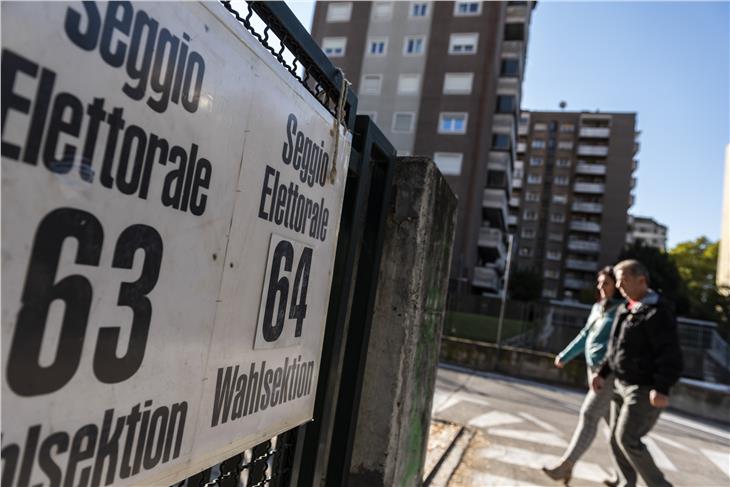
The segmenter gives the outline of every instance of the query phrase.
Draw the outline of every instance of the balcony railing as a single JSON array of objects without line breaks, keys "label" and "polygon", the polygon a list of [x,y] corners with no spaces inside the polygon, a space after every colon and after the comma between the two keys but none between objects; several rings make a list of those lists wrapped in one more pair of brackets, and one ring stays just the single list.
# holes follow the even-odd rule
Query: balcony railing
[{"label": "balcony railing", "polygon": [[493,227],[503,227],[506,225],[508,212],[508,205],[506,193],[503,189],[496,189],[488,188],[484,190],[482,207],[493,213],[496,218],[490,219]]},{"label": "balcony railing", "polygon": [[507,7],[506,16],[507,22],[511,22],[526,21],[528,12],[526,5],[512,5]]},{"label": "balcony railing", "polygon": [[524,142],[518,142],[517,147],[517,153],[525,153],[526,151],[526,143]]},{"label": "balcony railing", "polygon": [[512,187],[513,189],[518,188],[518,189],[523,187],[523,183],[522,178],[518,178],[520,179],[513,179],[512,183]]},{"label": "balcony railing", "polygon": [[596,138],[608,138],[610,135],[610,129],[607,127],[581,127],[579,133],[579,137]]},{"label": "balcony railing", "polygon": [[518,219],[517,215],[508,215],[508,225],[512,226],[517,225],[518,221]]},{"label": "balcony railing", "polygon": [[574,186],[575,192],[584,193],[599,194],[603,194],[605,191],[605,184],[600,183],[596,183],[576,182]]},{"label": "balcony railing", "polygon": [[566,259],[566,268],[573,270],[592,271],[596,271],[598,268],[598,264],[596,261],[592,261],[575,259]]},{"label": "balcony railing", "polygon": [[606,146],[596,145],[578,144],[577,154],[583,156],[595,156],[600,157],[608,155],[608,147]]},{"label": "balcony railing", "polygon": [[570,229],[573,230],[588,232],[600,233],[601,229],[601,225],[599,223],[586,221],[575,220],[570,222]]},{"label": "balcony railing", "polygon": [[500,290],[500,279],[496,270],[492,267],[475,267],[473,277],[472,284],[477,287],[487,290],[496,291]]},{"label": "balcony railing", "polygon": [[568,241],[568,249],[573,251],[582,252],[586,252],[591,253],[600,252],[600,242],[594,241],[582,240],[574,239]]},{"label": "balcony railing", "polygon": [[576,174],[601,175],[606,175],[606,166],[603,164],[580,164],[580,163],[576,165]]},{"label": "balcony railing", "polygon": [[506,253],[506,248],[504,244],[504,234],[500,229],[489,227],[481,227],[479,230],[478,245],[481,247],[496,249],[498,253],[498,257],[504,257]]},{"label": "balcony railing", "polygon": [[572,278],[565,278],[564,283],[564,287],[575,290],[581,290],[592,287],[593,285],[592,281],[588,281],[580,279]]},{"label": "balcony railing", "polygon": [[520,205],[520,197],[516,196],[512,196],[509,201],[509,206],[512,207],[519,207]]},{"label": "balcony railing", "polygon": [[574,212],[597,213],[602,213],[603,209],[603,205],[601,203],[585,202],[574,202],[572,205],[572,209]]}]

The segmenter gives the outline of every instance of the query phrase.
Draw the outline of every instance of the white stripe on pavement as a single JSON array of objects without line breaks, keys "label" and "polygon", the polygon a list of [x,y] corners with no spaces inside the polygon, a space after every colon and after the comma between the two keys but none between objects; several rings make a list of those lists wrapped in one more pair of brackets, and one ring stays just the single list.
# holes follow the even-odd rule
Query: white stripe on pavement
[{"label": "white stripe on pavement", "polygon": [[645,436],[643,440],[649,452],[653,458],[656,464],[660,469],[664,469],[675,472],[678,471],[677,467],[672,463],[666,455],[659,447],[655,441],[650,436]]},{"label": "white stripe on pavement", "polygon": [[474,417],[469,421],[469,425],[480,428],[484,428],[503,425],[520,423],[524,420],[509,413],[505,413],[497,411],[489,411],[491,412]]},{"label": "white stripe on pavement", "polygon": [[547,445],[559,447],[566,447],[568,446],[567,442],[555,434],[546,432],[497,428],[489,428],[487,432],[493,435],[527,441],[543,445]]},{"label": "white stripe on pavement", "polygon": [[471,481],[470,485],[488,487],[542,487],[537,484],[532,483],[515,479],[482,473],[476,473],[471,476]]},{"label": "white stripe on pavement", "polygon": [[705,449],[701,449],[701,452],[714,464],[724,473],[730,478],[730,454],[726,452],[721,452]]},{"label": "white stripe on pavement", "polygon": [[543,421],[528,413],[524,412],[520,412],[519,415],[531,422],[539,426],[547,431],[550,431],[559,435],[560,435],[560,431],[556,428],[550,424]]},{"label": "white stripe on pavement", "polygon": [[664,443],[668,445],[686,452],[690,452],[694,451],[686,446],[671,439],[654,433],[650,433],[648,437],[652,438],[658,442]]},{"label": "white stripe on pavement", "polygon": [[727,429],[722,429],[696,421],[681,417],[666,412],[662,414],[660,421],[663,420],[667,421],[711,434],[730,440],[730,431]]},{"label": "white stripe on pavement", "polygon": [[[477,453],[480,457],[538,470],[547,465],[555,465],[560,462],[560,458],[555,455],[536,453],[521,448],[501,446],[496,446],[480,449]],[[595,463],[583,461],[578,461],[573,470],[573,477],[577,479],[581,479],[599,483],[609,477],[605,470]]]}]

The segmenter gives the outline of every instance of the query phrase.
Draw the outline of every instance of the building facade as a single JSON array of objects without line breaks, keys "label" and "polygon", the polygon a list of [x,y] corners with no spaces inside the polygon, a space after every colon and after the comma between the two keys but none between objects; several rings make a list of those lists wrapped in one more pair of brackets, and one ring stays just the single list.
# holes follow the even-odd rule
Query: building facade
[{"label": "building facade", "polygon": [[509,225],[516,238],[516,268],[537,272],[543,279],[543,298],[577,298],[581,291],[595,287],[595,274],[602,266],[614,263],[625,244],[628,223],[627,212],[633,203],[636,180],[632,175],[639,163],[634,159],[639,147],[635,113],[551,112],[523,111],[519,120],[519,141],[513,179],[514,190],[510,203]]},{"label": "building facade", "polygon": [[517,127],[530,17],[536,2],[515,1],[503,2],[317,2],[311,33],[334,64],[341,67],[359,95],[358,113],[370,115],[402,155],[425,155],[433,158],[459,199],[457,231],[453,254],[452,275],[464,287],[479,292],[493,293],[501,290],[506,259],[508,205],[512,189],[512,174],[516,157]]},{"label": "building facade", "polygon": [[717,268],[716,281],[718,287],[726,294],[730,294],[730,143],[725,149],[724,189],[723,193],[722,224]]},{"label": "building facade", "polygon": [[628,227],[626,243],[630,245],[638,243],[642,245],[656,248],[662,251],[666,251],[667,233],[667,226],[660,223],[649,217],[637,216],[629,215],[628,222]]}]

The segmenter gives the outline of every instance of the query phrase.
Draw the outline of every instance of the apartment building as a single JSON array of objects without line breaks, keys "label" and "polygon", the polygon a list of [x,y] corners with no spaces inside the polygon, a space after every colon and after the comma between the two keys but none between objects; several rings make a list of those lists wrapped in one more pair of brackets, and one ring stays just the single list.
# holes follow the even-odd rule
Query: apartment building
[{"label": "apartment building", "polygon": [[721,234],[720,240],[716,280],[717,285],[725,294],[730,294],[730,143],[725,147],[725,158],[724,181]]},{"label": "apartment building", "polygon": [[548,298],[576,298],[582,290],[594,287],[596,270],[615,261],[625,244],[628,221],[627,211],[633,204],[636,180],[633,174],[639,163],[634,158],[639,148],[635,113],[553,112],[523,111],[520,116],[518,128],[519,140],[513,178],[513,193],[510,203],[509,225],[516,238],[516,266],[521,269],[531,269],[543,277],[543,297]]},{"label": "apartment building", "polygon": [[666,251],[667,233],[667,226],[660,223],[649,217],[637,216],[629,215],[628,220],[628,227],[626,243],[630,245],[637,243],[647,246],[656,248],[662,251]]},{"label": "apartment building", "polygon": [[506,259],[508,204],[511,195],[520,101],[530,18],[535,2],[516,1],[502,2],[401,2],[317,2],[311,33],[333,62],[341,67],[357,92],[359,99],[358,113],[370,115],[402,155],[426,155],[432,157],[459,198],[459,209],[452,275],[463,287],[478,292],[494,293],[501,290]]}]

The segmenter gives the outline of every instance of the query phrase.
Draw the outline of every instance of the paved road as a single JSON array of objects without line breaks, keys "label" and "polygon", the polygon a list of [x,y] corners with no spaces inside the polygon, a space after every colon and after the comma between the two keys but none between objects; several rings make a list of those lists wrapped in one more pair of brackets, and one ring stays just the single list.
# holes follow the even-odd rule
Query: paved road
[{"label": "paved road", "polygon": [[[435,418],[470,426],[477,432],[451,480],[449,486],[547,486],[560,484],[549,479],[539,470],[542,465],[555,464],[569,442],[584,395],[573,391],[493,374],[476,373],[463,369],[441,366],[438,372],[433,414]],[[675,487],[730,486],[730,429],[665,412],[646,441],[657,463]],[[601,427],[594,443],[574,470],[571,486],[600,486],[611,465],[607,427]]]}]

